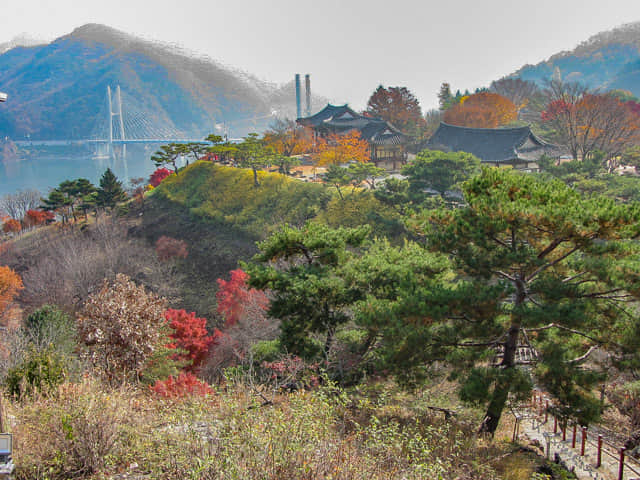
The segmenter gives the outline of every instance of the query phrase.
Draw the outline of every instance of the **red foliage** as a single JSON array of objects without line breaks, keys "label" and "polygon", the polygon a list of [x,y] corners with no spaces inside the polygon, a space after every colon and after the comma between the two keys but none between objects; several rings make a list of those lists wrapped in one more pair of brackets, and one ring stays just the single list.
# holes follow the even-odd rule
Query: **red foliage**
[{"label": "red foliage", "polygon": [[152,173],[149,179],[149,183],[155,188],[167,177],[173,173],[173,172],[163,167],[164,168],[159,168]]},{"label": "red foliage", "polygon": [[185,241],[166,236],[161,236],[156,243],[156,252],[160,260],[165,261],[174,258],[186,258],[188,254],[187,245]]},{"label": "red foliage", "polygon": [[181,398],[194,395],[203,396],[212,395],[215,393],[208,384],[199,380],[196,376],[191,373],[181,373],[176,377],[171,376],[166,380],[162,381],[158,380],[154,385],[150,387],[156,394],[166,398]]},{"label": "red foliage", "polygon": [[21,231],[22,227],[20,222],[17,220],[10,218],[3,223],[2,229],[4,233],[13,233]]},{"label": "red foliage", "polygon": [[542,112],[541,117],[544,122],[552,121],[559,116],[569,114],[572,110],[573,106],[569,103],[563,100],[554,100],[548,104],[546,110]]},{"label": "red foliage", "polygon": [[36,226],[41,225],[54,220],[55,216],[53,212],[49,211],[37,210],[31,209],[26,212],[24,219],[25,226]]},{"label": "red foliage", "polygon": [[231,276],[230,280],[217,279],[219,289],[216,295],[218,303],[217,311],[225,318],[225,326],[229,327],[234,325],[244,316],[256,309],[263,313],[267,310],[268,304],[268,300],[264,292],[254,289],[249,289],[247,283],[248,275],[241,268],[230,272]]},{"label": "red foliage", "polygon": [[173,331],[169,336],[173,341],[172,346],[188,351],[186,355],[176,355],[176,360],[190,361],[191,363],[185,370],[194,372],[199,367],[206,356],[210,345],[222,334],[216,329],[213,337],[208,335],[206,328],[206,318],[196,318],[195,312],[189,313],[183,310],[168,309],[165,313],[165,317],[170,327]]}]

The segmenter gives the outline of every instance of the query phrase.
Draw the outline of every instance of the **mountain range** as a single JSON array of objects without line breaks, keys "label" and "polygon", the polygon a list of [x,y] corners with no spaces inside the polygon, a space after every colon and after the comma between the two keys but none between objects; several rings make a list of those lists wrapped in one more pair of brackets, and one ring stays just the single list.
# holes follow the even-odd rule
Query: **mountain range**
[{"label": "mountain range", "polygon": [[[0,45],[0,66],[0,89],[9,95],[11,101],[4,103],[0,120],[0,136],[20,140],[26,138],[48,140],[91,138],[106,138],[109,122],[107,87],[111,87],[113,95],[112,112],[118,112],[115,94],[116,85],[121,87],[122,107],[126,137],[185,138],[202,138],[208,134],[227,130],[230,136],[242,136],[249,132],[262,130],[272,122],[275,115],[291,118],[295,116],[295,89],[293,81],[282,86],[263,81],[249,74],[222,65],[208,58],[196,56],[175,46],[148,41],[103,25],[87,24],[49,43],[37,45],[18,41]],[[312,104],[318,108],[325,100],[313,95]]]},{"label": "mountain range", "polygon": [[533,81],[542,86],[555,75],[559,75],[563,81],[579,82],[592,89],[605,90],[620,89],[629,91],[636,96],[640,97],[640,21],[623,25],[609,31],[598,33],[580,44],[574,50],[561,52],[552,56],[547,60],[534,65],[525,65],[511,76]]}]

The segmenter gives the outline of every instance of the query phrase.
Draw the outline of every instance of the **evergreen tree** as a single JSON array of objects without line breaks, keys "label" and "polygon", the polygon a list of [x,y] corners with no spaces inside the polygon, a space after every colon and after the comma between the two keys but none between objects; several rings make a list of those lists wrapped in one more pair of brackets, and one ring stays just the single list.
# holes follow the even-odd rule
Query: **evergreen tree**
[{"label": "evergreen tree", "polygon": [[108,168],[101,177],[99,184],[100,186],[97,192],[96,202],[98,206],[106,208],[111,208],[115,207],[117,203],[124,201],[127,197],[122,186],[122,182],[118,180],[114,173]]},{"label": "evergreen tree", "polygon": [[426,295],[403,309],[403,316],[394,317],[386,329],[387,341],[403,343],[408,335],[419,348],[397,362],[398,369],[418,368],[435,359],[448,361],[461,380],[460,395],[467,401],[489,404],[480,431],[493,434],[510,395],[528,394],[532,379],[519,363],[517,351],[526,345],[536,360],[535,381],[555,397],[559,413],[587,424],[599,415],[600,404],[592,394],[593,384],[603,378],[593,369],[584,367],[584,363],[596,348],[603,348],[627,362],[636,361],[640,337],[640,322],[632,303],[640,298],[640,248],[636,239],[640,234],[640,205],[622,205],[612,199],[594,196],[585,197],[558,181],[544,181],[534,176],[497,169],[483,169],[482,174],[464,184],[466,208],[424,213],[415,226],[425,236],[429,249],[450,255],[459,278],[447,293]]},{"label": "evergreen tree", "polygon": [[[332,229],[322,224],[308,223],[303,229],[296,229],[287,226],[259,244],[260,252],[254,259],[257,263],[244,267],[250,277],[250,286],[260,289],[269,289],[272,293],[268,314],[281,320],[281,344],[291,353],[306,357],[313,357],[322,351],[327,355],[332,344],[336,328],[349,319],[348,309],[356,299],[357,292],[349,288],[341,270],[354,254],[350,249],[360,246],[369,232],[368,227]],[[309,336],[314,333],[325,335],[324,348],[314,344]]]}]

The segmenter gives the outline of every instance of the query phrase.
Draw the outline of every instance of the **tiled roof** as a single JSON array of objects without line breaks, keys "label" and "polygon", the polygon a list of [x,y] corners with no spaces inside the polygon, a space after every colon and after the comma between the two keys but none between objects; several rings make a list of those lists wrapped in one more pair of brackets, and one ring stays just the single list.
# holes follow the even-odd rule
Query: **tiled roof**
[{"label": "tiled roof", "polygon": [[506,163],[513,163],[531,161],[536,161],[544,154],[554,157],[560,156],[561,152],[557,146],[546,142],[533,134],[529,126],[499,129],[461,127],[442,123],[426,145],[428,148],[449,151],[463,151],[473,154],[485,162]]},{"label": "tiled roof", "polygon": [[340,106],[336,106],[328,104],[324,109],[312,116],[297,119],[297,122],[302,125],[309,126],[319,131],[343,133],[356,129],[360,132],[363,138],[367,140],[370,144],[379,145],[399,145],[408,143],[408,138],[389,123],[377,117],[369,117],[359,114],[350,108],[347,104]]}]

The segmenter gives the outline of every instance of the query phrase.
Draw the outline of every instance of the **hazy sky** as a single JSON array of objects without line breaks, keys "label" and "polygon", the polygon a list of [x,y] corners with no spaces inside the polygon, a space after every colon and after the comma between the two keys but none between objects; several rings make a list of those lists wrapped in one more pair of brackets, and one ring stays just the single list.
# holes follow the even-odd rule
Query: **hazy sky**
[{"label": "hazy sky", "polygon": [[362,109],[378,84],[406,86],[415,93],[425,108],[437,106],[436,94],[441,83],[448,80],[454,90],[483,86],[527,63],[536,63],[561,50],[571,49],[591,35],[621,24],[640,20],[640,0],[538,0],[532,1],[502,0],[226,0],[0,0],[0,44],[25,31],[38,38],[51,39],[65,34],[86,23],[102,23],[146,38],[179,44],[185,48],[254,74],[263,79],[280,83],[290,80],[296,72],[312,74],[312,89],[338,103],[347,102]]}]

